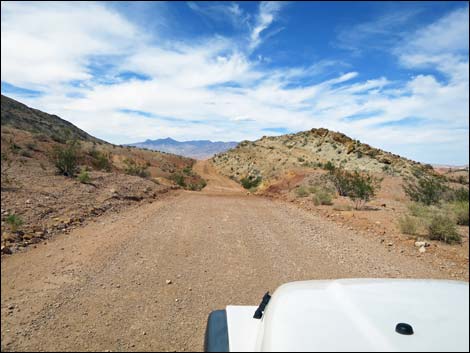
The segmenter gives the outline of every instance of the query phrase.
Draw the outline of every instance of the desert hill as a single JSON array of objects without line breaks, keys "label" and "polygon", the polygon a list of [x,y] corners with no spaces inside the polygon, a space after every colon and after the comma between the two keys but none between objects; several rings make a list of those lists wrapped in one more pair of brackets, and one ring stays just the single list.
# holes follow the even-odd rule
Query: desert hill
[{"label": "desert hill", "polygon": [[222,173],[236,180],[246,177],[260,177],[265,180],[275,178],[288,171],[303,169],[320,169],[327,163],[350,170],[361,170],[376,173],[385,173],[391,175],[405,175],[409,173],[410,167],[419,163],[370,146],[357,140],[352,139],[341,133],[320,128],[308,131],[272,137],[264,137],[254,142],[244,141],[234,148],[224,153],[215,155],[212,160],[217,169]]}]

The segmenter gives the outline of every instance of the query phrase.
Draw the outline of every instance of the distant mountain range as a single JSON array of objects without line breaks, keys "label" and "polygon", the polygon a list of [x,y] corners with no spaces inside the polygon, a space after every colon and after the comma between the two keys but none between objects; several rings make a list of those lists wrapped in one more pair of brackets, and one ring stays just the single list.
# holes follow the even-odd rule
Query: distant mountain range
[{"label": "distant mountain range", "polygon": [[187,157],[198,159],[207,159],[218,153],[224,152],[237,146],[239,142],[223,142],[219,141],[213,142],[209,140],[178,141],[171,138],[164,138],[166,139],[147,140],[143,142],[134,143],[129,145],[147,149],[171,153]]}]

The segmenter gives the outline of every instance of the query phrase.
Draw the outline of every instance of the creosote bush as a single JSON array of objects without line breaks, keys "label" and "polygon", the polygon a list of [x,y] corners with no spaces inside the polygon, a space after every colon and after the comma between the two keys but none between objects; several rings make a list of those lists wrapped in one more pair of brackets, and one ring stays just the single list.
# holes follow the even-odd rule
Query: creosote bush
[{"label": "creosote bush", "polygon": [[422,203],[428,205],[438,204],[443,198],[448,189],[448,188],[445,184],[445,178],[439,175],[433,173],[428,169],[424,167],[415,167],[412,171],[412,177],[406,178],[403,188],[408,197],[413,201]]},{"label": "creosote bush", "polygon": [[68,141],[64,146],[55,146],[53,150],[52,159],[53,157],[54,164],[59,173],[65,176],[70,177],[74,176],[78,170],[78,166],[80,155],[80,145],[77,140]]},{"label": "creosote bush", "polygon": [[148,165],[144,164],[141,164],[132,159],[128,158],[124,160],[124,164],[126,165],[125,169],[125,173],[131,175],[138,176],[144,178],[146,178],[150,176],[150,172],[148,170]]},{"label": "creosote bush", "polygon": [[350,198],[354,203],[356,209],[360,209],[375,196],[377,192],[380,188],[382,179],[374,176],[369,173],[356,171],[351,172],[344,169],[336,167],[329,171],[329,176],[340,196],[345,196]]},{"label": "creosote bush", "polygon": [[453,243],[461,243],[461,237],[457,230],[454,220],[450,217],[442,214],[438,214],[433,217],[428,227],[428,235],[431,240],[438,240],[443,241],[450,244]]},{"label": "creosote bush", "polygon": [[248,177],[242,178],[240,181],[242,185],[245,189],[250,189],[255,188],[261,183],[262,179],[260,176],[256,177],[255,177],[251,175]]},{"label": "creosote bush", "polygon": [[416,217],[408,215],[404,215],[398,220],[400,231],[404,234],[414,235],[417,234],[420,223],[419,219]]}]

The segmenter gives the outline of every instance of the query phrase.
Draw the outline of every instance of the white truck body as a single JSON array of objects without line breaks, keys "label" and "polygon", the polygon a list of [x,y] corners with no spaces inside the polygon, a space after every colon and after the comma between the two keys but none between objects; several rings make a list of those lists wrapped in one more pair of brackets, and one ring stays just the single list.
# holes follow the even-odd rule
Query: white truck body
[{"label": "white truck body", "polygon": [[[253,315],[258,306],[226,306],[226,312],[229,351],[444,351],[469,351],[469,287],[467,282],[435,280],[363,279],[345,279],[296,282],[283,285],[276,290],[270,300],[261,319],[254,319]],[[396,332],[396,326],[400,323],[410,324],[414,334],[401,334]]]}]

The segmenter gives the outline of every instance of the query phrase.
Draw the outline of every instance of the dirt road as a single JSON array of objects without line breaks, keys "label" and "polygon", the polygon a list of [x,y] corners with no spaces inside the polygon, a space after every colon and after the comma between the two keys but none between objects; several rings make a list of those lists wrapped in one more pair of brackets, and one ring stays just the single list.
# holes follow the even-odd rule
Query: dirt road
[{"label": "dirt road", "polygon": [[216,174],[207,163],[203,162],[194,167],[210,181],[204,192],[178,192],[158,201],[115,214],[105,215],[94,223],[55,238],[28,250],[2,259],[1,280],[1,343],[3,351],[24,350],[95,350],[100,351],[147,350],[202,350],[206,319],[211,310],[223,308],[227,304],[257,304],[264,293],[286,282],[298,280],[355,277],[400,277],[445,278],[445,274],[428,266],[414,256],[409,256],[392,247],[359,235],[289,204],[246,195],[237,184]]}]

